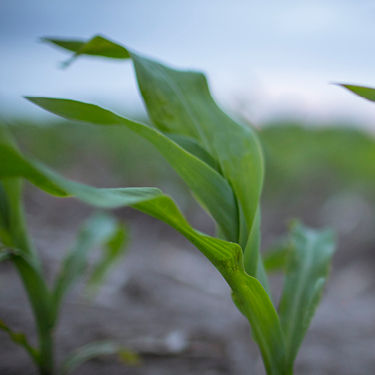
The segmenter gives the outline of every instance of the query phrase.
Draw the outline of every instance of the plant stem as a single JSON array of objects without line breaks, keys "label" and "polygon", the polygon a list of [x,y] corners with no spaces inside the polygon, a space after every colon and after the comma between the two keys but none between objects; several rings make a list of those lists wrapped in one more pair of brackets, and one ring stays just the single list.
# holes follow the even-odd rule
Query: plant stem
[{"label": "plant stem", "polygon": [[[247,281],[248,275],[245,274],[244,270],[236,270],[228,274],[226,279],[232,290],[232,294],[233,300],[237,307],[248,320],[252,329],[252,334],[255,341],[257,342],[262,355],[263,361],[267,374],[268,375],[292,375],[292,369],[288,369],[286,365],[286,358],[284,348],[284,342],[282,341],[273,343],[274,347],[272,350],[267,349],[267,345],[262,342],[262,334],[260,334],[258,330],[259,328],[253,320],[253,311],[257,309],[256,302],[254,305],[253,296],[253,291],[250,284]],[[270,328],[274,330],[280,330],[280,326]],[[282,337],[281,333],[280,335],[274,337]],[[272,304],[271,300],[269,303]]]},{"label": "plant stem", "polygon": [[24,208],[22,202],[22,185],[19,179],[10,179],[1,183],[5,192],[9,206],[9,233],[11,240],[11,245],[16,249],[20,250],[30,260],[30,264],[22,257],[14,257],[13,262],[19,274],[32,309],[37,329],[39,344],[39,349],[38,356],[32,358],[38,368],[41,375],[52,375],[54,371],[53,338],[53,331],[54,323],[51,319],[51,299],[48,287],[43,277],[40,261],[29,239],[25,221]]},{"label": "plant stem", "polygon": [[54,372],[54,347],[53,332],[50,328],[44,332],[39,332],[39,349],[40,353],[39,362],[39,371],[40,375],[52,375]]}]

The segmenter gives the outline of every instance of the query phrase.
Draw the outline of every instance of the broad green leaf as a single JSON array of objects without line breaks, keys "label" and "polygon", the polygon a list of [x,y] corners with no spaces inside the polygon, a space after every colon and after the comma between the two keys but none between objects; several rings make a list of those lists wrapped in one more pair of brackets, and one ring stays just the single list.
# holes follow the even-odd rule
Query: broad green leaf
[{"label": "broad green leaf", "polygon": [[115,240],[115,242],[109,245],[111,250],[116,254],[111,253],[104,257],[104,263],[102,266],[102,273],[97,276],[94,282],[98,285],[104,276],[108,268],[113,262],[117,256],[121,254],[122,240],[118,241],[119,225],[115,218],[103,213],[98,213],[86,221],[80,230],[75,244],[66,257],[56,280],[53,290],[54,321],[56,320],[59,312],[61,303],[64,296],[76,281],[80,277],[87,266],[89,251],[98,246],[108,246],[109,240]]},{"label": "broad green leaf", "polygon": [[20,332],[16,332],[14,331],[1,320],[0,321],[0,330],[6,332],[13,342],[22,347],[26,350],[36,364],[38,363],[39,359],[39,354],[37,350],[30,344],[25,334]]},{"label": "broad green leaf", "polygon": [[162,131],[189,136],[197,140],[202,146],[218,162],[222,172],[233,188],[238,201],[243,210],[249,232],[255,217],[263,181],[263,160],[260,146],[257,137],[250,127],[243,126],[235,122],[224,113],[216,104],[211,96],[205,76],[198,72],[175,70],[157,62],[131,52],[139,86],[149,114],[152,121]]},{"label": "broad green leaf", "polygon": [[[51,192],[50,185],[56,186],[68,196],[74,196],[83,201],[95,206],[111,208],[126,206],[131,206],[170,225],[183,235],[192,243],[209,259],[222,275],[232,289],[234,299],[251,324],[254,338],[258,342],[265,364],[270,374],[284,374],[284,351],[283,338],[279,318],[267,293],[257,279],[246,274],[244,269],[242,249],[238,244],[225,241],[206,235],[192,228],[171,198],[161,193],[158,189],[148,188],[122,188],[112,189],[96,188],[70,181],[58,175],[39,163],[28,161],[21,154],[16,153],[18,157],[12,160],[12,170],[8,168],[0,169],[0,179],[9,177],[8,173],[14,177],[27,177],[32,183],[36,183],[39,188]],[[6,152],[6,147],[0,152]],[[46,318],[50,318],[50,314]]]},{"label": "broad green leaf", "polygon": [[[243,249],[247,248],[251,252],[259,253],[259,249],[251,249],[247,242],[255,243],[249,237],[255,219],[263,182],[263,158],[260,145],[256,135],[251,128],[237,123],[227,116],[216,104],[211,96],[205,76],[198,72],[176,70],[137,54],[127,49],[133,61],[139,86],[149,114],[152,121],[161,131],[195,139],[217,162],[222,173],[232,187],[239,205],[237,221],[244,219],[246,225],[238,224],[244,229],[244,233],[240,233],[236,240],[240,242]],[[247,271],[254,276],[259,276],[250,272],[255,268],[253,267]],[[92,45],[92,39],[86,43]]]},{"label": "broad green leaf", "polygon": [[135,353],[130,351],[122,346],[114,342],[108,341],[102,341],[98,342],[93,342],[83,346],[78,349],[65,360],[59,372],[59,375],[66,375],[70,373],[78,367],[84,363],[94,358],[103,356],[112,355],[117,355],[124,362],[130,365],[135,365],[139,364],[140,360],[139,356]]},{"label": "broad green leaf", "polygon": [[[168,223],[193,243],[219,270],[232,289],[234,302],[249,320],[252,327],[253,336],[259,345],[268,374],[278,374],[283,375],[292,373],[293,361],[320,297],[333,250],[333,244],[326,234],[309,230],[299,225],[295,226],[291,235],[293,247],[287,256],[288,264],[284,290],[280,304],[281,323],[267,292],[267,280],[262,259],[259,254],[260,226],[259,202],[263,181],[263,157],[258,140],[252,129],[230,119],[216,104],[211,96],[205,76],[198,72],[176,70],[140,55],[123,47],[132,59],[141,93],[152,121],[160,131],[152,134],[130,121],[94,106],[65,100],[37,98],[32,101],[52,112],[71,119],[103,124],[124,124],[153,143],[176,169],[202,204],[212,214],[225,238],[238,243],[231,243],[207,236],[192,228],[170,198],[161,194],[131,202],[115,201],[120,205],[126,204]],[[205,179],[200,175],[198,181],[191,163],[185,163],[183,170],[177,168],[181,162],[168,159],[169,149],[179,150],[178,145],[190,157],[201,162],[213,176]],[[81,199],[86,199],[85,187],[69,184],[42,168],[38,167],[60,187]],[[73,59],[83,54],[104,55],[94,50],[103,42],[94,38],[80,46],[70,44],[68,49],[75,49]],[[223,178],[233,194],[229,200],[222,191],[214,197],[215,185],[212,181],[217,175]],[[223,212],[231,212],[226,217],[232,226],[226,227]],[[201,188],[205,183],[208,188],[203,195]],[[168,137],[173,146],[164,140]],[[217,212],[218,206],[225,210]]]},{"label": "broad green leaf", "polygon": [[71,100],[50,98],[35,98],[28,98],[28,100],[53,113],[68,119],[89,122],[102,125],[121,125],[125,126],[147,140],[155,146],[158,150],[173,167],[199,199],[204,206],[211,214],[218,224],[228,239],[234,240],[237,235],[237,211],[232,189],[227,182],[221,175],[208,165],[196,157],[185,150],[162,133],[146,125],[124,118],[98,106]]},{"label": "broad green leaf", "polygon": [[263,158],[259,142],[255,134],[250,127],[246,127],[236,123],[219,108],[211,96],[205,76],[198,72],[176,70],[130,51],[134,65],[140,90],[152,122],[162,131],[178,134],[196,139],[199,143],[218,163],[223,175],[228,181],[232,187],[239,205],[239,222],[243,218],[245,224],[240,223],[241,231],[237,240],[245,251],[252,255],[245,255],[245,259],[255,260],[255,264],[245,262],[246,270],[251,276],[258,277],[268,291],[268,285],[259,254],[259,227],[256,223],[256,215],[263,182]]},{"label": "broad green leaf", "polygon": [[370,87],[354,85],[346,84],[338,84],[341,86],[347,89],[357,95],[364,98],[369,100],[375,102],[375,88],[370,88]]},{"label": "broad green leaf", "polygon": [[[132,206],[152,216],[164,221],[198,244],[203,248],[207,238],[211,242],[211,238],[193,229],[188,223],[172,200],[167,196],[162,194],[160,190],[155,188],[96,188],[68,180],[51,171],[50,169],[39,163],[25,159],[21,154],[11,150],[13,154],[18,156],[12,160],[12,168],[0,168],[0,179],[9,177],[9,176],[26,178],[41,189],[51,194],[55,194],[59,196],[73,196],[91,205],[102,208],[113,208],[125,206]],[[224,241],[214,238],[212,240],[215,245],[209,250],[204,250],[207,256],[211,256],[213,261],[222,261],[226,263],[231,259],[230,263],[236,264],[236,268],[241,267],[241,263],[239,261],[238,254],[241,250],[237,244]],[[6,156],[9,149],[0,146],[0,153]],[[49,187],[52,185],[58,187],[58,195],[54,190]]]},{"label": "broad green leaf", "polygon": [[334,250],[334,244],[332,233],[328,231],[318,231],[307,228],[297,222],[292,226],[291,233],[291,247],[286,271],[285,282],[280,303],[279,310],[280,319],[285,338],[288,367],[292,368],[297,352],[320,300],[322,293],[328,274],[331,260]]}]

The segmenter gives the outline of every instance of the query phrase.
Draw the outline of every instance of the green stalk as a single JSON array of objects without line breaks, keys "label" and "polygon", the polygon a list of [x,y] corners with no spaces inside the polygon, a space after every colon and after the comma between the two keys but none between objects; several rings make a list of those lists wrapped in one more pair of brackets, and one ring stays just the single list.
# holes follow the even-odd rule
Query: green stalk
[{"label": "green stalk", "polygon": [[53,330],[49,329],[39,333],[39,348],[40,352],[39,363],[39,371],[40,375],[50,375],[54,374],[54,345]]},{"label": "green stalk", "polygon": [[[250,283],[249,278],[253,279],[251,276],[247,275],[245,271],[240,269],[233,272],[227,277],[225,277],[232,290],[232,297],[235,304],[240,311],[248,320],[252,329],[252,336],[257,343],[261,352],[265,368],[268,375],[292,375],[292,370],[287,369],[285,347],[280,325],[278,324],[268,324],[267,330],[270,331],[269,335],[275,337],[271,347],[264,339],[265,336],[254,317],[254,312],[258,310],[257,314],[262,314],[262,310],[267,303],[270,306],[268,310],[271,310],[272,302],[265,292],[265,298],[263,302],[263,307],[256,303],[256,291],[254,287],[254,282]],[[258,287],[263,288],[260,283]],[[279,322],[278,317],[275,321]]]},{"label": "green stalk", "polygon": [[13,261],[19,274],[28,297],[29,302],[32,308],[34,318],[37,329],[38,339],[38,357],[33,359],[41,375],[52,375],[54,372],[54,354],[54,342],[53,335],[54,325],[51,318],[51,296],[46,284],[36,268],[31,266],[23,257],[14,256]]},{"label": "green stalk", "polygon": [[39,259],[35,251],[30,242],[25,223],[25,219],[24,210],[22,202],[22,185],[19,179],[9,179],[1,182],[7,202],[8,228],[10,243],[9,245],[20,251],[20,255],[13,255],[12,260],[18,272],[32,309],[38,336],[38,356],[32,358],[41,375],[52,375],[54,370],[53,361],[53,325],[50,318],[51,304],[51,299],[50,292],[43,278]]}]

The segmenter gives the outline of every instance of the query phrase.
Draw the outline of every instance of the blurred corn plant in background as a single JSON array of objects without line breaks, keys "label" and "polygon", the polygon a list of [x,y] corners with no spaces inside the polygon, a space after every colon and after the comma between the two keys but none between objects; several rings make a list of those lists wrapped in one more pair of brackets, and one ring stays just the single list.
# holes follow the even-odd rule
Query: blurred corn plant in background
[{"label": "blurred corn plant in background", "polygon": [[5,126],[0,126],[0,261],[10,261],[17,270],[30,303],[34,317],[38,340],[38,345],[31,344],[25,334],[13,330],[6,323],[6,316],[0,320],[0,329],[8,334],[11,340],[25,349],[38,369],[40,374],[68,373],[84,361],[98,355],[120,353],[126,350],[119,345],[109,342],[95,342],[90,344],[90,356],[86,346],[75,351],[61,366],[57,366],[54,356],[55,346],[54,334],[64,298],[78,280],[84,275],[89,262],[90,252],[99,247],[103,250],[98,260],[89,268],[87,284],[87,292],[92,296],[104,280],[109,270],[124,254],[128,235],[125,226],[113,217],[107,214],[98,212],[88,219],[79,230],[75,243],[68,252],[60,267],[58,274],[52,286],[48,285],[39,256],[28,234],[24,214],[22,198],[22,177],[29,179],[35,178],[42,184],[44,189],[57,195],[66,195],[63,190],[38,171],[38,167],[34,167],[21,157]]}]

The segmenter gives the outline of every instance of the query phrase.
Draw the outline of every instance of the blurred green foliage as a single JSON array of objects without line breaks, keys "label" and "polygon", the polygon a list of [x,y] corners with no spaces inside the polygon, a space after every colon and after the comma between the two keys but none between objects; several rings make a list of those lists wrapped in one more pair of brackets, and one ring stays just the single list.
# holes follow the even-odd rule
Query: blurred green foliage
[{"label": "blurred green foliage", "polygon": [[307,127],[297,124],[281,124],[267,125],[260,133],[266,155],[267,163],[266,190],[268,193],[295,190],[305,191],[311,189],[311,184],[319,184],[332,192],[339,190],[354,189],[370,194],[375,192],[375,138],[370,134],[358,128],[343,126],[315,127]]}]

